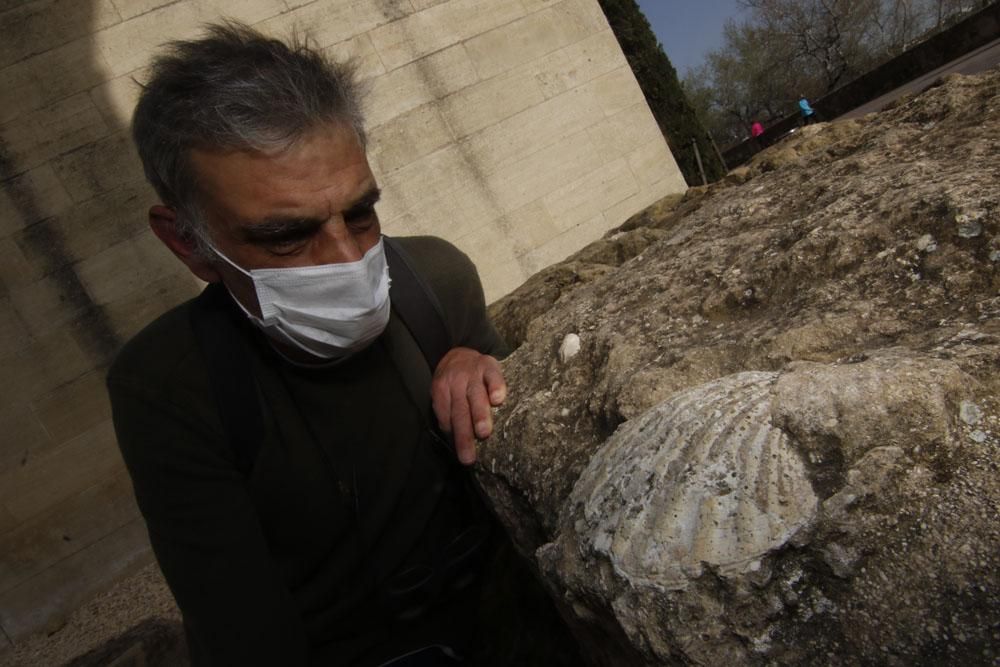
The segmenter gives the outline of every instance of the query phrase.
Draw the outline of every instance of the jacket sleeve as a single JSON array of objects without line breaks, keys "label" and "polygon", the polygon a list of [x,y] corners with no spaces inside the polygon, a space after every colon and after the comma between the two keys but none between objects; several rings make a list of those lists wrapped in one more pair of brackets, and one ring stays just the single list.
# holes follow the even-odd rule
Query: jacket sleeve
[{"label": "jacket sleeve", "polygon": [[468,347],[499,358],[505,357],[510,351],[488,317],[483,288],[476,267],[469,257],[453,245],[442,239],[431,237],[410,237],[402,240],[407,242],[411,257],[417,262],[420,272],[428,281],[441,304],[446,324],[456,346]]},{"label": "jacket sleeve", "polygon": [[153,550],[184,617],[194,665],[305,665],[308,661],[308,643],[297,608],[274,563],[241,474],[227,454],[225,437],[189,411],[153,398],[139,386],[109,378],[108,384],[117,439],[133,482],[138,503],[146,522]]}]

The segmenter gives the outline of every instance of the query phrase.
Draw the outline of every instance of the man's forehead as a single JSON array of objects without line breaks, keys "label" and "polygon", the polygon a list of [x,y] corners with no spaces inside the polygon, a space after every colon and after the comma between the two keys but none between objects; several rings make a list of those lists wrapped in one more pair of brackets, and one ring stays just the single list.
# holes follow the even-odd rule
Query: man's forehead
[{"label": "man's forehead", "polygon": [[242,147],[198,145],[189,149],[190,162],[198,175],[202,176],[216,169],[221,165],[229,167],[238,163],[246,165],[257,164],[288,168],[322,158],[338,160],[346,164],[367,160],[366,152],[353,129],[340,123],[319,125],[288,141],[256,147]]},{"label": "man's forehead", "polygon": [[256,218],[262,207],[270,209],[293,209],[320,205],[349,206],[352,201],[376,187],[375,180],[360,142],[352,129],[339,126],[324,126],[304,135],[290,145],[279,150],[215,150],[200,148],[192,151],[191,160],[199,192],[209,205],[221,206],[243,217],[252,212]]}]

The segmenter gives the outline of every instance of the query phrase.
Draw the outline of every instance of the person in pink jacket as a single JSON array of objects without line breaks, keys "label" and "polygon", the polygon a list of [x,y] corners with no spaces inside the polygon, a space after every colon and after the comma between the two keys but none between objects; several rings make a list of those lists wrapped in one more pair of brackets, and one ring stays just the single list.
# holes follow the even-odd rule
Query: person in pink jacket
[{"label": "person in pink jacket", "polygon": [[755,120],[751,126],[751,141],[754,153],[762,150],[764,146],[763,142],[761,138],[765,131],[763,126],[760,122]]}]

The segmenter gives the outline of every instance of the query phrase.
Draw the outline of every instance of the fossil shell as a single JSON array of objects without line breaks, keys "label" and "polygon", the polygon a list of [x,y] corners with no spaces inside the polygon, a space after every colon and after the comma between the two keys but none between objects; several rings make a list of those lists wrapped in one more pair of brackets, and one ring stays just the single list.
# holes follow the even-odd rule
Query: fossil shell
[{"label": "fossil shell", "polygon": [[782,545],[815,516],[818,502],[802,461],[781,430],[770,425],[770,389],[777,377],[774,373],[750,372],[737,374],[679,393],[622,426],[597,453],[576,483],[569,506],[579,543],[608,558],[618,573],[634,585],[642,584],[664,589],[681,589],[708,564],[725,576],[758,568],[760,556]]}]

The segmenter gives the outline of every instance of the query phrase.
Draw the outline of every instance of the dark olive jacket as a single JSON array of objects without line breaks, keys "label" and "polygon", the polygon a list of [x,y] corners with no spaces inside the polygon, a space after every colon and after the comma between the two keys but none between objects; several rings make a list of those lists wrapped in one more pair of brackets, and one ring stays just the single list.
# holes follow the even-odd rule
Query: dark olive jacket
[{"label": "dark olive jacket", "polygon": [[[220,419],[218,404],[191,322],[191,301],[158,318],[125,346],[109,370],[108,383],[118,440],[160,565],[183,614],[195,664],[238,665],[379,664],[390,657],[427,644],[460,642],[471,612],[469,591],[409,590],[406,577],[420,581],[427,567],[445,558],[471,519],[470,500],[454,456],[431,436],[430,369],[410,333],[394,313],[384,334],[371,346],[335,368],[309,369],[288,363],[243,318],[235,318],[226,336],[242,337],[257,388],[264,428],[253,470],[242,470]],[[488,320],[480,281],[469,258],[445,241],[429,237],[397,238],[437,297],[454,344],[498,356],[504,345]]]}]

